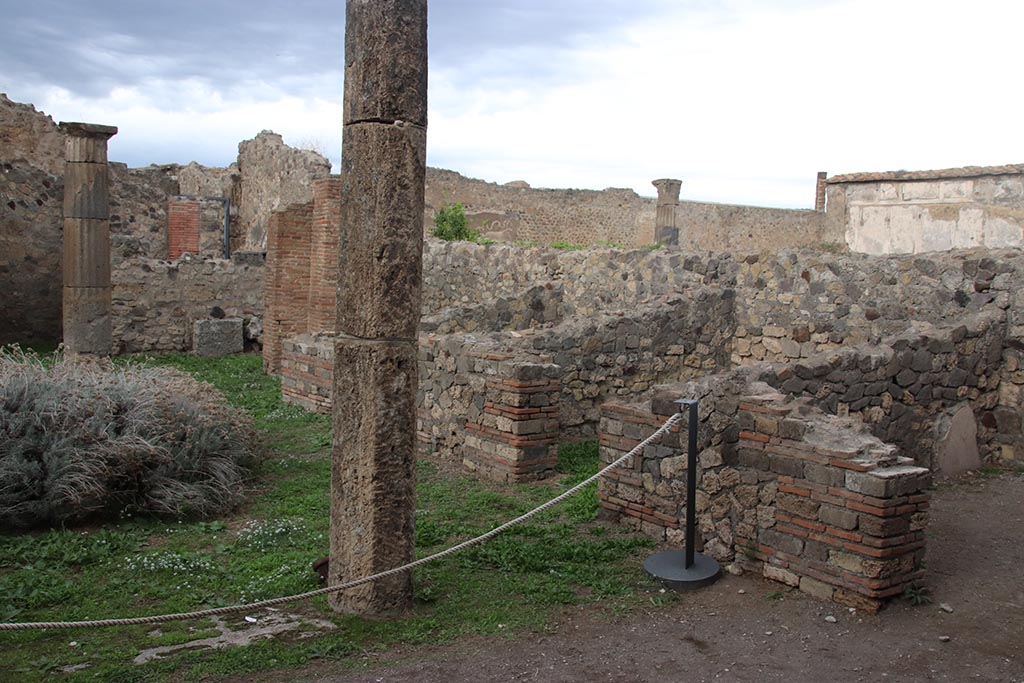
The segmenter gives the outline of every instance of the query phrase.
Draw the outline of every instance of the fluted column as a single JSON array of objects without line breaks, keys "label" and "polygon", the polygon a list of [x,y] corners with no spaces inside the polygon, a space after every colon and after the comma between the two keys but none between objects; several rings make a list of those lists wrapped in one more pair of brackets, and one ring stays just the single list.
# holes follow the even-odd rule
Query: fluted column
[{"label": "fluted column", "polygon": [[116,127],[63,121],[59,127],[65,135],[65,149],[63,257],[63,341],[67,351],[76,354],[110,355],[112,350],[111,331],[111,262],[107,149],[107,140],[118,132]]}]

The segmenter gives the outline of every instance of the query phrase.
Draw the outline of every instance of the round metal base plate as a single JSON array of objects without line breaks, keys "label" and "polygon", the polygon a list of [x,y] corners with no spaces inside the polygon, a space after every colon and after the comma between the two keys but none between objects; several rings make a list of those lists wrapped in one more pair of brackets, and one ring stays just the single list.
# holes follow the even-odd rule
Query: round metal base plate
[{"label": "round metal base plate", "polygon": [[715,560],[701,553],[694,553],[694,562],[689,568],[685,568],[685,551],[665,551],[651,556],[645,561],[643,566],[646,573],[654,578],[661,580],[667,587],[678,590],[688,590],[703,587],[714,583],[721,575],[720,566]]}]

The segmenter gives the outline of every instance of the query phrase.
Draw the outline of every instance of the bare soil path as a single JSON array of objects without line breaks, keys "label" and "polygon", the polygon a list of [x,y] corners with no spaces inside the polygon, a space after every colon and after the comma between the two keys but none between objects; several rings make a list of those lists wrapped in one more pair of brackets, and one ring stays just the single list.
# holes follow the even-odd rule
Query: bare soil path
[{"label": "bare soil path", "polygon": [[495,681],[598,682],[713,681],[973,681],[1024,682],[1024,476],[1006,474],[993,478],[972,477],[941,487],[934,495],[929,535],[928,580],[932,603],[916,608],[901,600],[873,616],[788,591],[779,600],[780,586],[753,576],[728,576],[709,588],[687,594],[676,604],[609,623],[582,609],[570,611],[552,634],[527,634],[510,639],[473,638],[448,646],[392,652],[366,660],[361,670],[321,662],[305,670],[246,676],[247,683],[321,682],[338,683]]}]

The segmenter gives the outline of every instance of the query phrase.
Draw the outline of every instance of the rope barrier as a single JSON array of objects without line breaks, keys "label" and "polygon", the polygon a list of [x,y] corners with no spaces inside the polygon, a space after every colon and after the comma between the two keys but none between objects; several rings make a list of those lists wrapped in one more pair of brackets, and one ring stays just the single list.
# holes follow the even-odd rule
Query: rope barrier
[{"label": "rope barrier", "polygon": [[453,546],[445,550],[401,566],[372,575],[333,586],[290,596],[280,597],[256,602],[189,612],[141,617],[107,619],[83,621],[0,623],[0,631],[52,629],[60,628],[65,629],[154,624],[174,621],[196,619],[256,610],[308,599],[353,588],[374,581],[411,570],[486,541],[571,497],[587,486],[636,455],[652,442],[666,433],[681,419],[683,413],[677,413],[666,420],[662,426],[631,450],[593,475],[554,498],[526,513],[499,526],[486,533]]}]

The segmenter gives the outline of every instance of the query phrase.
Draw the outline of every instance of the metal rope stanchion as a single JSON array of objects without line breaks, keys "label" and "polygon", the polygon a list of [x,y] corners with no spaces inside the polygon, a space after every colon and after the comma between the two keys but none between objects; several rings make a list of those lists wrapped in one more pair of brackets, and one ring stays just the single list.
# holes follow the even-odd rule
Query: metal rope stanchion
[{"label": "metal rope stanchion", "polygon": [[686,523],[685,551],[664,551],[651,556],[644,563],[644,569],[647,574],[661,581],[668,587],[679,590],[695,589],[714,583],[721,575],[720,566],[714,559],[695,551],[696,524],[697,436],[698,412],[698,401],[693,399],[684,399],[675,402],[683,406],[688,407],[688,445]]}]

